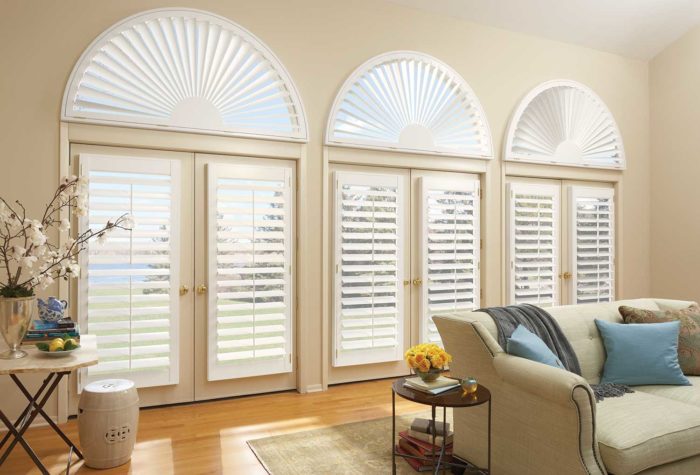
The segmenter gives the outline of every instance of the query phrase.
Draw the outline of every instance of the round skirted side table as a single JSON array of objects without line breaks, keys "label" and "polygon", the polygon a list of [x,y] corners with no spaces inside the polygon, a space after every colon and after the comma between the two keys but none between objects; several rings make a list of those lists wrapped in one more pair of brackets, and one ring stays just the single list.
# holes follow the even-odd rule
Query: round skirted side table
[{"label": "round skirted side table", "polygon": [[[461,388],[456,388],[437,395],[433,395],[405,386],[406,376],[395,381],[392,387],[392,474],[396,474],[396,457],[410,458],[431,463],[434,470],[434,474],[438,474],[442,470],[449,470],[453,468],[467,469],[465,473],[474,474],[478,473],[486,475],[490,473],[491,461],[491,397],[490,392],[486,387],[479,385],[476,392],[465,396]],[[396,395],[413,402],[431,406],[432,427],[436,427],[437,408],[442,408],[442,421],[446,423],[446,414],[447,408],[468,408],[488,404],[488,424],[487,435],[488,439],[487,468],[478,468],[468,463],[463,463],[442,461],[445,455],[447,437],[442,437],[442,445],[438,454],[436,449],[432,451],[432,457],[420,457],[399,452],[396,448]],[[433,446],[435,440],[433,435]]]}]

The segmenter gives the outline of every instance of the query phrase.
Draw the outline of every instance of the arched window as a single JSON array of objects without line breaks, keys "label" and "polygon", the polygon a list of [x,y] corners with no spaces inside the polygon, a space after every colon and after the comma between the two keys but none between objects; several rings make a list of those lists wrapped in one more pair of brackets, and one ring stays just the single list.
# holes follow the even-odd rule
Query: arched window
[{"label": "arched window", "polygon": [[135,15],[118,23],[96,38],[79,59],[70,77],[62,105],[62,120],[157,128],[302,141],[307,140],[307,127],[303,108],[297,91],[289,75],[276,56],[256,37],[240,26],[222,17],[210,13],[188,9],[158,9]]},{"label": "arched window", "polygon": [[621,136],[613,116],[600,97],[589,88],[577,82],[568,80],[556,80],[542,83],[526,95],[515,111],[510,123],[505,152],[505,160],[603,168],[625,169],[625,155]]},{"label": "arched window", "polygon": [[348,78],[337,96],[328,123],[326,141],[328,145],[384,149],[480,158],[493,158],[492,143],[487,119],[479,101],[465,80],[454,70],[439,60],[421,53],[400,51],[383,54],[373,58],[363,64]]}]

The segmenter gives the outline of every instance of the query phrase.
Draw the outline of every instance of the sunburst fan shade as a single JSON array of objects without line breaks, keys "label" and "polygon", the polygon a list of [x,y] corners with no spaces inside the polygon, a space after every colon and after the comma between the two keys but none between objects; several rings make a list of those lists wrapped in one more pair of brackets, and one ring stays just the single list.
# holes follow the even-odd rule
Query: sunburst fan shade
[{"label": "sunburst fan shade", "polygon": [[143,127],[201,131],[214,133],[298,140],[305,140],[307,135],[304,111],[295,86],[281,63],[262,42],[246,30],[224,18],[205,12],[186,9],[159,9],[136,15],[116,24],[97,38],[81,57],[73,71],[65,93],[62,115],[63,119]]},{"label": "sunburst fan shade", "polygon": [[464,79],[450,67],[434,58],[420,53],[406,52],[392,52],[373,58],[358,68],[345,83],[335,101],[328,124],[326,142],[330,145],[352,146],[362,148],[376,148],[483,158],[493,158],[492,143],[488,123],[480,102]]},{"label": "sunburst fan shade", "polygon": [[602,168],[625,168],[625,156],[621,135],[612,115],[605,104],[592,90],[577,82],[565,80],[544,82],[528,94],[515,111],[509,130],[505,155],[505,160],[552,163],[566,165]]}]

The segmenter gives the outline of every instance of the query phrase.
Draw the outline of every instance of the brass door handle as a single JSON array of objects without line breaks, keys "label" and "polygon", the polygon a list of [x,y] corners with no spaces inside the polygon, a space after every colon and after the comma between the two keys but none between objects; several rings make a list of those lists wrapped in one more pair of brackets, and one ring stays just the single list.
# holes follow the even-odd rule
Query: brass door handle
[{"label": "brass door handle", "polygon": [[186,285],[182,285],[179,290],[179,294],[182,296],[186,295],[189,291],[190,290],[188,286]]},{"label": "brass door handle", "polygon": [[207,289],[208,290],[206,285],[198,285],[196,289],[197,294],[203,294],[207,293]]},{"label": "brass door handle", "polygon": [[564,279],[565,280],[571,279],[572,275],[570,272],[564,272],[564,273],[559,275],[559,277]]},{"label": "brass door handle", "polygon": [[412,283],[416,286],[422,285],[422,279],[415,278],[417,279],[413,279]]},{"label": "brass door handle", "polygon": [[410,284],[412,282],[409,280],[403,280],[403,285],[405,286]]}]

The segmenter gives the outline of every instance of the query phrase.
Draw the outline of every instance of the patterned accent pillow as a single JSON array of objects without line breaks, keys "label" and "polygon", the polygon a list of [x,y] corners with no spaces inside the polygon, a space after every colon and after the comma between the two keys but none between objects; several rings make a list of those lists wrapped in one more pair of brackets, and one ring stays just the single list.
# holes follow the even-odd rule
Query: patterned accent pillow
[{"label": "patterned accent pillow", "polygon": [[676,310],[655,311],[623,306],[619,307],[619,311],[625,323],[656,323],[680,320],[680,327],[678,351],[679,355],[679,362],[684,374],[700,376],[700,306],[694,304],[687,308]]}]

